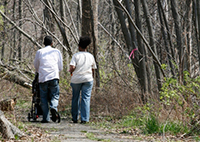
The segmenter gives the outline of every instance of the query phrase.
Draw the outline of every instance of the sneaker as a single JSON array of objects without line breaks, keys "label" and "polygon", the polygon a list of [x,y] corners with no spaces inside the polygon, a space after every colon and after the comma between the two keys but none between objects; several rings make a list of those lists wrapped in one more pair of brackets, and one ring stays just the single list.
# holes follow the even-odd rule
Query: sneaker
[{"label": "sneaker", "polygon": [[42,120],[41,123],[48,123],[50,122],[46,120]]},{"label": "sneaker", "polygon": [[72,118],[73,123],[78,123],[78,121],[77,120],[73,120]]},{"label": "sneaker", "polygon": [[81,121],[81,124],[86,124],[88,122],[85,121]]},{"label": "sneaker", "polygon": [[55,109],[51,108],[51,115],[52,115],[51,119],[54,123],[55,122],[58,120],[58,124],[60,121],[60,115],[59,114]]}]

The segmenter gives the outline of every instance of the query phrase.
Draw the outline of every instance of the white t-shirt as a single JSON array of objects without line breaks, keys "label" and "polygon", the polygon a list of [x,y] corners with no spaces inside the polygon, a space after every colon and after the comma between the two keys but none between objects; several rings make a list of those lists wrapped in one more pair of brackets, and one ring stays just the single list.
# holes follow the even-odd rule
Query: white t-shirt
[{"label": "white t-shirt", "polygon": [[72,56],[72,61],[71,59],[70,65],[76,66],[75,67],[75,69],[71,78],[71,83],[80,83],[93,81],[92,70],[92,69],[96,69],[97,67],[96,68],[96,63],[94,57],[91,53],[87,52],[79,52],[77,53]]},{"label": "white t-shirt", "polygon": [[39,82],[45,82],[49,80],[55,79],[59,79],[59,70],[60,72],[63,68],[63,65],[62,56],[59,50],[51,47],[52,46],[46,46],[45,48],[39,49],[36,53],[34,62],[34,66],[36,70],[39,74]]}]

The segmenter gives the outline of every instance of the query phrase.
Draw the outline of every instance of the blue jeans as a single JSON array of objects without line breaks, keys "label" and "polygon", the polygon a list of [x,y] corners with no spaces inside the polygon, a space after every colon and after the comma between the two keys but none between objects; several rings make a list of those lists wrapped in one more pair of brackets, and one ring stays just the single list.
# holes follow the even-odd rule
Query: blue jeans
[{"label": "blue jeans", "polygon": [[50,119],[49,111],[49,107],[54,109],[57,110],[58,103],[59,99],[59,81],[58,79],[54,79],[54,80],[47,81],[43,83],[39,83],[40,95],[41,106],[43,113],[43,120],[45,121],[49,121]]},{"label": "blue jeans", "polygon": [[[81,114],[81,121],[85,121],[87,122],[89,121],[90,113],[90,101],[93,84],[93,81],[90,82],[88,82],[76,84],[72,83],[70,84],[72,88],[72,106],[71,110],[72,118],[73,120],[77,121],[79,117],[79,111]],[[81,93],[81,102],[80,99],[80,91]]]}]

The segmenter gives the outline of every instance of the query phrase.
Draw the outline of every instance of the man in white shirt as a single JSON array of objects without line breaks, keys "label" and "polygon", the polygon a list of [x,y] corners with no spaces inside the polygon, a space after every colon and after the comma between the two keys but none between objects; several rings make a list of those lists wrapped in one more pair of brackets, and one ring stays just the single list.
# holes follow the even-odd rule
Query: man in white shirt
[{"label": "man in white shirt", "polygon": [[59,73],[63,68],[62,54],[61,53],[58,49],[52,48],[53,42],[52,43],[52,39],[49,35],[44,38],[44,42],[45,48],[39,49],[36,53],[36,54],[34,62],[34,66],[36,70],[37,73],[39,73],[39,88],[40,92],[41,106],[43,113],[43,118],[42,123],[47,123],[50,121],[49,108],[50,106],[50,110],[52,115],[51,119],[55,122],[59,116],[57,112],[57,108],[59,100]]}]

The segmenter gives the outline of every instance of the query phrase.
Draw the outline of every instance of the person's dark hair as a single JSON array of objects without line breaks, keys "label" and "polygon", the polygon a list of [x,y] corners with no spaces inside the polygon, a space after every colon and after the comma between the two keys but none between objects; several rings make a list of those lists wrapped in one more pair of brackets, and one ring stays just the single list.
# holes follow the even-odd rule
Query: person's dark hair
[{"label": "person's dark hair", "polygon": [[47,46],[52,44],[52,40],[51,36],[46,36],[44,39],[44,45]]},{"label": "person's dark hair", "polygon": [[90,37],[86,36],[82,37],[81,36],[79,42],[78,46],[84,49],[86,49],[86,48],[91,42],[91,41]]}]

